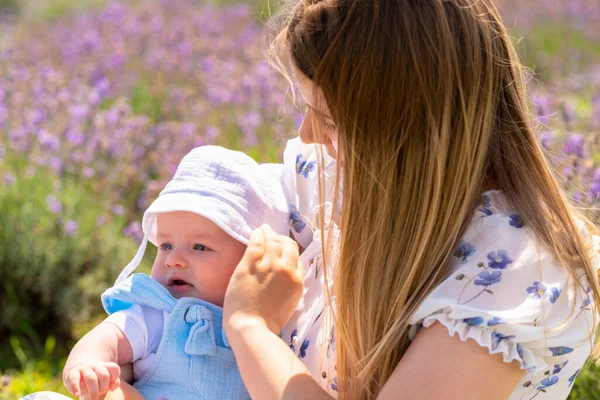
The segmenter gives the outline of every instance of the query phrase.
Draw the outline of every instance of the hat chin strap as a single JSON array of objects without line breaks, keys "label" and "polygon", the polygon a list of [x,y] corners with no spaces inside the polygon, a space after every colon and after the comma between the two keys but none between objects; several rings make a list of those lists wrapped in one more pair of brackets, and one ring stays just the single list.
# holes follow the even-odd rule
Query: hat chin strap
[{"label": "hat chin strap", "polygon": [[117,285],[126,280],[129,275],[138,267],[142,260],[149,240],[149,232],[154,224],[156,216],[151,214],[147,222],[148,229],[144,229],[145,233],[139,248],[135,256],[131,262],[125,267],[119,275],[115,283]]}]

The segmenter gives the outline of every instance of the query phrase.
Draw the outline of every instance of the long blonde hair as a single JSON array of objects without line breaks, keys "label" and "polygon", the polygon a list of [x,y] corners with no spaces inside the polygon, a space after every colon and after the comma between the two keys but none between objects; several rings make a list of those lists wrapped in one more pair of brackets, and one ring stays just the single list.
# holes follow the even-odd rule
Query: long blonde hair
[{"label": "long blonde hair", "polygon": [[281,66],[282,53],[321,90],[339,132],[339,155],[343,160],[343,204],[340,221],[341,237],[339,262],[335,269],[337,375],[341,398],[375,399],[409,346],[408,320],[422,301],[446,278],[451,257],[465,231],[487,182],[499,189],[542,243],[549,247],[573,279],[584,270],[590,283],[596,303],[600,304],[600,289],[592,263],[591,235],[581,235],[575,221],[582,220],[590,234],[597,234],[596,228],[572,206],[553,176],[532,129],[524,85],[524,73],[498,13],[491,0],[300,0],[272,44]]}]

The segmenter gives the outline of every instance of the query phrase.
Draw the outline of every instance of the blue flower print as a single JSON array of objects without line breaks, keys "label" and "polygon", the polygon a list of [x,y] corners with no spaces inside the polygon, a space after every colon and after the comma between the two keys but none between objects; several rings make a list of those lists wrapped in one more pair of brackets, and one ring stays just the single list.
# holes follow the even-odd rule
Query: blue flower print
[{"label": "blue flower print", "polygon": [[557,383],[559,379],[559,377],[555,375],[552,376],[547,378],[546,378],[541,381],[539,386],[537,388],[538,390],[542,390],[553,385]]},{"label": "blue flower print", "polygon": [[338,387],[337,376],[336,376],[331,383],[331,388],[336,391],[338,391]]},{"label": "blue flower print", "polygon": [[514,339],[516,337],[513,335],[504,335],[500,333],[496,332],[492,332],[492,336],[491,337],[492,341],[492,345],[491,350],[496,350],[500,343],[504,340],[505,340],[509,341]]},{"label": "blue flower print", "polygon": [[523,348],[521,344],[519,343],[517,343],[516,348],[518,354],[521,360],[523,360],[524,355],[523,354]]},{"label": "blue flower print", "polygon": [[290,339],[290,343],[289,345],[293,352],[294,351],[295,353],[295,349],[294,342],[297,337],[297,329],[295,329],[291,332]]},{"label": "blue flower print", "polygon": [[305,339],[300,349],[300,358],[305,358],[306,356],[306,351],[309,346],[310,342],[308,339]]},{"label": "blue flower print", "polygon": [[556,301],[559,297],[562,291],[555,287],[551,288],[549,298],[549,299],[551,303],[555,303]]},{"label": "blue flower print", "polygon": [[305,178],[308,178],[309,173],[315,169],[316,162],[312,161],[308,162],[308,161],[303,159],[303,155],[302,154],[298,154],[296,158],[296,172],[301,175]]},{"label": "blue flower print", "polygon": [[552,354],[552,356],[559,356],[563,355],[568,354],[574,351],[574,349],[569,347],[563,346],[558,346],[556,347],[549,347],[548,350],[550,350]]},{"label": "blue flower print", "polygon": [[576,377],[579,373],[581,369],[578,369],[572,376],[568,378],[569,386],[571,386],[573,384]]},{"label": "blue flower print", "polygon": [[470,256],[471,256],[475,253],[475,249],[470,243],[463,241],[462,240],[459,246],[456,250],[454,254],[454,256],[458,258],[459,259],[461,264],[465,264]]},{"label": "blue flower print", "polygon": [[477,285],[484,286],[488,286],[492,285],[501,281],[501,275],[502,275],[501,271],[484,271],[478,274],[478,279],[475,279],[474,284]]},{"label": "blue flower print", "polygon": [[539,299],[543,299],[547,297],[547,290],[546,286],[542,283],[535,281],[532,286],[531,286],[527,288],[527,292],[533,295],[533,297]]},{"label": "blue flower print", "polygon": [[554,367],[552,374],[556,374],[560,373],[563,368],[568,364],[569,360],[566,360],[566,361],[560,364],[555,364]]},{"label": "blue flower print", "polygon": [[488,195],[483,195],[481,198],[481,204],[483,208],[490,208],[491,206],[491,197]]},{"label": "blue flower print", "polygon": [[290,223],[292,227],[297,233],[301,233],[305,228],[306,224],[303,220],[301,215],[297,209],[294,205],[290,204],[289,206],[290,212]]},{"label": "blue flower print", "polygon": [[470,326],[478,326],[484,323],[484,319],[481,317],[473,317],[471,318],[467,318],[463,319],[463,322]]},{"label": "blue flower print", "polygon": [[522,228],[524,225],[524,223],[522,219],[519,215],[511,215],[509,218],[509,225],[514,227],[517,228]]},{"label": "blue flower print", "polygon": [[488,326],[495,326],[503,324],[505,324],[504,320],[503,322],[499,317],[493,317],[492,319],[488,320],[487,325]]},{"label": "blue flower print", "polygon": [[591,304],[591,300],[589,297],[585,299],[580,308],[580,309],[584,309],[585,308]]},{"label": "blue flower print", "polygon": [[490,196],[484,194],[481,198],[481,208],[478,210],[481,211],[485,216],[489,216],[494,214],[493,213],[490,209],[491,205],[491,200]]},{"label": "blue flower print", "polygon": [[504,269],[514,261],[510,258],[505,250],[500,250],[497,252],[493,251],[488,253],[487,257],[489,261],[488,266],[493,269]]}]

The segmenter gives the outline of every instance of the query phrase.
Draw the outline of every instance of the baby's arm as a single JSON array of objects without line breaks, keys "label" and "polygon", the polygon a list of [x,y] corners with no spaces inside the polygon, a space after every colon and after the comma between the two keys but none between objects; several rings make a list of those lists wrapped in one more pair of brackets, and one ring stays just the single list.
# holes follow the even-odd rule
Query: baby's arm
[{"label": "baby's arm", "polygon": [[68,390],[75,396],[88,395],[90,400],[96,400],[110,389],[116,388],[119,384],[120,364],[125,364],[132,361],[133,353],[130,343],[120,329],[109,323],[101,323],[79,340],[69,355],[63,373],[63,380]]}]

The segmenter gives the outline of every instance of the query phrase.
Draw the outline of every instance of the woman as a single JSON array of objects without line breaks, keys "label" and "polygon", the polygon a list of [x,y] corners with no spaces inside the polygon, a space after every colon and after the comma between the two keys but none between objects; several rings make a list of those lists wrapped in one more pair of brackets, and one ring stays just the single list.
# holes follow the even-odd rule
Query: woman
[{"label": "woman", "polygon": [[[597,230],[571,205],[553,177],[530,124],[522,69],[492,0],[396,0],[390,1],[300,0],[275,43],[280,67],[288,64],[308,109],[299,134],[303,143],[318,143],[317,151],[293,140],[286,151],[287,165],[296,169],[290,197],[296,215],[294,229],[320,219],[315,239],[323,238],[324,255],[296,269],[296,251],[290,239],[276,236],[267,228],[255,233],[247,254],[231,280],[225,302],[226,332],[252,399],[296,398],[417,399],[566,399],[578,372],[592,350],[597,323],[594,303],[600,298]],[[342,186],[343,202],[329,213],[324,205],[337,205],[337,190],[326,196],[332,176]],[[322,149],[337,159],[337,173],[332,173]],[[304,271],[306,287],[300,307],[296,310]],[[302,247],[311,248],[303,233],[295,236]],[[303,201],[320,206],[314,215]],[[316,203],[311,178],[321,194]]]},{"label": "woman", "polygon": [[578,372],[591,353],[597,325],[595,305],[600,298],[597,230],[571,204],[553,178],[530,124],[521,67],[492,0],[300,0],[274,43],[280,66],[289,66],[308,109],[297,140],[291,141],[284,156],[285,184],[290,193],[294,237],[303,250],[298,264],[298,246],[292,239],[275,235],[267,226],[256,232],[229,285],[224,306],[224,325],[247,389],[253,399],[352,399],[566,399]]}]

